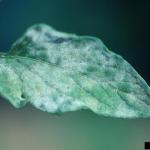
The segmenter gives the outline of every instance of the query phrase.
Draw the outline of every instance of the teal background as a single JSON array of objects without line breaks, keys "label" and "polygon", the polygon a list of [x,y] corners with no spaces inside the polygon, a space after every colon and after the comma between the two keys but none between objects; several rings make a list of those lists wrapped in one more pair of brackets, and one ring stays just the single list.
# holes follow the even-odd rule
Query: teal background
[{"label": "teal background", "polygon": [[[133,66],[150,85],[150,72],[149,68],[150,48],[150,1],[141,1],[109,0],[0,0],[0,51],[4,52],[9,50],[12,43],[25,32],[28,27],[36,23],[46,23],[59,30],[75,33],[81,35],[91,35],[101,38],[108,48],[121,55],[133,65]],[[144,141],[150,141],[150,119],[120,119],[98,116],[89,111],[70,112],[60,116],[50,114],[39,111],[29,105],[22,109],[15,109],[6,100],[0,99],[0,150],[110,150],[144,150]]]}]

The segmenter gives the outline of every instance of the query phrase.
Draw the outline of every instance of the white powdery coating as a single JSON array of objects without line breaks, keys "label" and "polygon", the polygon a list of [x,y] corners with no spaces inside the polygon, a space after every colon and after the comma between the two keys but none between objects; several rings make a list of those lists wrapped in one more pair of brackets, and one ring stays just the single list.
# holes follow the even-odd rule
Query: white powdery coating
[{"label": "white powdery coating", "polygon": [[[18,76],[19,80],[21,80],[22,86],[21,86],[24,99],[32,104],[36,107],[44,111],[55,113],[71,111],[82,109],[89,109],[98,114],[109,116],[126,118],[127,117],[131,118],[136,117],[150,117],[150,89],[146,83],[137,73],[130,64],[125,61],[122,57],[108,50],[108,49],[102,42],[102,41],[96,38],[87,36],[78,36],[59,32],[46,25],[40,24],[29,28],[25,34],[12,46],[12,50],[8,53],[11,55],[27,56],[26,60],[21,57],[16,60],[11,60],[13,65],[11,66],[12,71],[16,65],[15,72]],[[32,59],[27,58],[34,58]]]}]

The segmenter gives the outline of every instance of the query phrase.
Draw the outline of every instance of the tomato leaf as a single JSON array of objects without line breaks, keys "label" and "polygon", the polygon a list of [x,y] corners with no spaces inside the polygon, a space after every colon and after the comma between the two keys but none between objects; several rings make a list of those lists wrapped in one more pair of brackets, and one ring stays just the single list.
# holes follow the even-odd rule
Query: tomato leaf
[{"label": "tomato leaf", "polygon": [[78,36],[74,34],[69,34],[60,32],[44,24],[38,24],[29,28],[23,36],[14,43],[9,53],[0,57],[0,94],[11,102],[16,107],[20,107],[29,102],[41,110],[53,113],[61,113],[69,111],[74,111],[80,109],[89,109],[97,114],[107,116],[127,118],[144,117],[150,117],[150,88],[144,80],[127,61],[107,48],[100,39],[88,36]]}]

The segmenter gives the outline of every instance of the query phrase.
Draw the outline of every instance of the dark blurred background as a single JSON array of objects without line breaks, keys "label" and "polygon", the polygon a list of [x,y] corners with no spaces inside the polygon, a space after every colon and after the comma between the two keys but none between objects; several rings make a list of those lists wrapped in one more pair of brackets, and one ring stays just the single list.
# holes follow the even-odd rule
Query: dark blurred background
[{"label": "dark blurred background", "polygon": [[[0,51],[8,51],[12,43],[22,35],[28,27],[36,23],[46,23],[61,31],[75,33],[81,35],[89,35],[99,37],[108,47],[108,48],[121,55],[133,66],[148,83],[150,86],[150,68],[149,70],[150,56],[150,1],[126,0],[0,0]],[[137,119],[129,120],[100,117],[88,111],[83,111],[68,113],[60,117],[39,111],[29,106],[23,109],[17,110],[15,109],[5,101],[1,99],[0,104],[0,149],[5,150],[42,150],[91,150],[110,150],[127,150],[125,149],[139,150],[144,149],[144,141],[150,140],[150,119]]]},{"label": "dark blurred background", "polygon": [[150,83],[150,71],[149,67],[150,49],[150,1],[140,0],[142,1],[134,0],[129,1],[127,0],[0,0],[0,51],[7,51],[15,40],[23,34],[28,27],[36,23],[46,23],[50,25],[59,30],[67,32],[71,32],[82,35],[90,35],[95,36],[101,38],[106,45],[112,50],[121,55],[130,62],[148,83]]}]

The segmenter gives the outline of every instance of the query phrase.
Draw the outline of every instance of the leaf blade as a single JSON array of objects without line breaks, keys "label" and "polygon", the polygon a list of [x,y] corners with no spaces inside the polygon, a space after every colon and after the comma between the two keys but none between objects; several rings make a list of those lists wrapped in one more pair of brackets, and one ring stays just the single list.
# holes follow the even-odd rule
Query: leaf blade
[{"label": "leaf blade", "polygon": [[[13,45],[11,50],[8,55],[19,55],[25,57],[31,58],[35,60],[40,60],[48,63],[47,66],[54,66],[55,69],[51,72],[55,73],[58,68],[59,74],[63,74],[57,85],[62,84],[64,79],[67,77],[70,82],[69,82],[73,87],[68,88],[72,88],[71,97],[73,102],[75,97],[79,103],[83,101],[82,108],[88,108],[98,114],[108,116],[128,118],[139,117],[150,117],[150,89],[146,82],[138,74],[131,65],[127,62],[120,56],[108,50],[106,46],[98,39],[93,37],[85,36],[78,36],[59,32],[46,25],[40,24],[32,27]],[[59,91],[63,90],[63,86],[70,85],[66,82],[62,87],[59,87]],[[51,77],[55,83],[58,80],[54,77],[58,75],[54,74],[56,75]],[[62,111],[67,111],[70,109],[66,108]],[[44,76],[46,72],[42,72],[42,76]],[[54,87],[49,90],[54,91]],[[54,94],[59,96],[57,97],[62,97],[58,94]],[[28,74],[34,69],[32,68]],[[50,79],[47,76],[46,79]],[[35,96],[34,99],[38,99]],[[35,71],[33,77],[36,73]],[[65,93],[66,96],[68,93]]]}]

